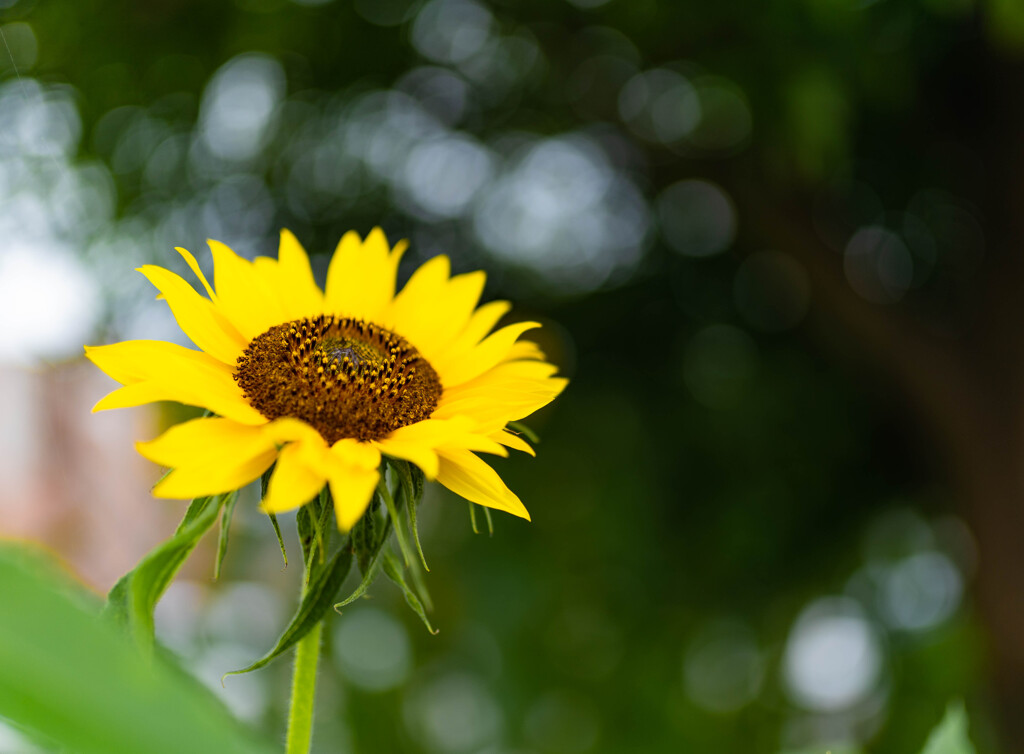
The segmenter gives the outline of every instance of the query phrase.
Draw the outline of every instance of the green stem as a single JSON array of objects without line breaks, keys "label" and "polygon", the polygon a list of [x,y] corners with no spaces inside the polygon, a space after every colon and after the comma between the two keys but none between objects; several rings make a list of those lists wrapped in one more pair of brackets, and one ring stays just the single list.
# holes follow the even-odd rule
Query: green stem
[{"label": "green stem", "polygon": [[322,622],[318,622],[297,645],[294,667],[286,744],[286,754],[308,754],[310,748],[313,719],[317,666],[319,657]]}]

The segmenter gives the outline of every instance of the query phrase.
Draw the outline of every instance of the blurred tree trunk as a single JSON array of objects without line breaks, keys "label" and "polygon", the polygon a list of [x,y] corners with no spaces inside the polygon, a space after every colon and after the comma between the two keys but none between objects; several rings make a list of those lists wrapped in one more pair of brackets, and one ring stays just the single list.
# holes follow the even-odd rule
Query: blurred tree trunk
[{"label": "blurred tree trunk", "polygon": [[[1021,379],[1020,361],[1024,337],[1024,316],[1003,312],[996,321],[979,320],[976,326],[984,335],[977,339],[969,335],[945,345],[933,345],[894,310],[877,307],[859,298],[843,280],[841,257],[828,249],[813,251],[820,242],[807,243],[814,233],[807,224],[799,234],[784,221],[795,214],[757,213],[775,248],[784,248],[800,257],[809,270],[819,314],[824,316],[821,332],[826,349],[844,349],[850,334],[860,343],[859,354],[869,360],[870,368],[893,387],[920,421],[920,439],[934,444],[959,500],[961,511],[977,539],[979,552],[977,591],[980,611],[987,627],[1005,752],[1024,754],[1024,462],[1024,383]],[[1024,284],[1012,294],[1006,305],[1016,308],[1024,298]],[[1024,234],[1017,244],[1024,258]],[[851,354],[845,350],[836,356],[848,360]],[[983,339],[989,347],[978,351]]]},{"label": "blurred tree trunk", "polygon": [[818,236],[808,208],[815,206],[814,196],[804,195],[780,199],[768,191],[736,192],[741,214],[765,243],[799,258],[810,276],[821,344],[843,360],[855,359],[866,364],[918,420],[920,441],[931,443],[958,498],[961,512],[977,538],[979,553],[977,584],[978,606],[986,626],[1004,751],[1024,754],[1024,414],[1024,108],[1022,68],[989,57],[987,79],[990,112],[999,114],[997,123],[980,117],[972,145],[983,158],[989,183],[985,200],[987,257],[959,318],[956,335],[926,326],[900,306],[878,306],[859,297],[845,281],[842,256],[824,245]]}]

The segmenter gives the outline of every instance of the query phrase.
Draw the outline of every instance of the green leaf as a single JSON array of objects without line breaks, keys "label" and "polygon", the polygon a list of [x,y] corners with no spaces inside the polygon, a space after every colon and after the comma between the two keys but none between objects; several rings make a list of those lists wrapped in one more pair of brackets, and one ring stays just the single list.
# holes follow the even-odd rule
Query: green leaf
[{"label": "green leaf", "polygon": [[156,604],[188,556],[216,520],[224,501],[223,495],[193,499],[175,534],[148,553],[133,570],[121,578],[109,593],[107,606],[104,611],[106,617],[131,635],[142,649],[151,650],[154,638],[153,612]]},{"label": "green leaf", "polygon": [[217,551],[214,570],[214,580],[219,579],[223,561],[227,551],[231,523],[234,509],[237,502],[238,492],[236,491],[227,494],[223,507],[220,523],[220,528]]},{"label": "green leaf", "polygon": [[195,521],[201,517],[206,510],[209,502],[218,496],[208,496],[193,499],[190,503],[182,520],[174,531],[176,535],[191,526]]},{"label": "green leaf", "polygon": [[390,550],[385,550],[383,566],[385,574],[399,587],[403,594],[407,603],[420,618],[430,633],[435,635],[439,632],[432,627],[422,603],[417,595],[408,585],[402,572],[401,564]]},{"label": "green leaf", "polygon": [[272,650],[251,665],[243,669],[226,673],[225,676],[246,673],[261,668],[286,651],[304,637],[326,614],[349,572],[352,561],[352,549],[346,545],[335,553],[325,566],[316,570],[304,594],[298,609]]},{"label": "green leaf", "polygon": [[954,702],[948,706],[943,719],[931,733],[923,749],[921,754],[975,754],[975,749],[968,737],[968,720],[962,702]]},{"label": "green leaf", "polygon": [[468,502],[470,516],[472,529],[475,535],[480,533],[477,523],[476,516],[476,506],[472,502]]},{"label": "green leaf", "polygon": [[145,655],[111,626],[98,618],[89,595],[56,567],[48,557],[20,546],[0,545],[0,668],[0,716],[60,749],[79,754],[105,754],[121,752],[220,754],[228,752],[256,754],[273,750],[251,737],[195,681],[164,661],[160,654]]}]

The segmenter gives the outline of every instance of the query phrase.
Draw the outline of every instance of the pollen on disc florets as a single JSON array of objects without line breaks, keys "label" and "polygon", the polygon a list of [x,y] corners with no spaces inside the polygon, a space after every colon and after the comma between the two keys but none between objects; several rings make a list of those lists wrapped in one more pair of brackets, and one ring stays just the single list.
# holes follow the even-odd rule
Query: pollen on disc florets
[{"label": "pollen on disc florets", "polygon": [[340,439],[377,440],[399,428],[428,418],[437,406],[442,390],[439,378],[429,362],[403,337],[362,319],[323,315],[276,325],[252,340],[239,358],[234,376],[249,403],[268,419],[295,417],[312,425],[331,444]]}]

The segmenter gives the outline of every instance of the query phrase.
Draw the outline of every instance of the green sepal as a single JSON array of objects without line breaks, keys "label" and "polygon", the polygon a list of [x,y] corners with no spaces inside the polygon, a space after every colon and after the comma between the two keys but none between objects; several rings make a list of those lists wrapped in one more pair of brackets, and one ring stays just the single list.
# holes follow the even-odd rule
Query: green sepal
[{"label": "green sepal", "polygon": [[238,490],[228,493],[224,501],[220,520],[220,528],[218,540],[218,546],[214,568],[214,580],[219,579],[223,561],[226,555],[230,533],[230,528],[234,510],[238,497]]},{"label": "green sepal", "polygon": [[422,497],[424,482],[424,476],[421,470],[405,461],[389,459],[390,464],[397,474],[405,503],[406,512],[411,533],[424,570],[429,571],[418,532],[417,519],[417,510]]},{"label": "green sepal", "polygon": [[304,594],[297,611],[272,650],[246,668],[226,673],[224,677],[251,672],[263,667],[300,641],[326,614],[349,572],[353,560],[351,547],[344,546],[335,553],[324,567],[316,569]]},{"label": "green sepal", "polygon": [[363,577],[356,589],[347,597],[340,602],[334,605],[334,609],[339,612],[344,607],[350,604],[364,595],[372,584],[376,577],[379,570],[382,554],[384,550],[384,545],[390,533],[392,523],[390,519],[383,524],[383,534],[380,538],[375,550],[367,553],[367,557],[365,565],[360,564],[360,571]]},{"label": "green sepal", "polygon": [[[333,499],[330,494],[329,487],[325,485],[320,494],[320,515],[316,522],[315,533],[315,542],[318,547],[320,564],[325,563],[329,538],[331,529],[327,529],[327,523],[333,508]],[[312,556],[318,552],[315,548],[307,562],[307,569],[312,567]]]},{"label": "green sepal", "polygon": [[[318,516],[318,510],[310,510],[315,505],[311,502],[301,506],[297,511],[296,516],[296,527],[299,540],[303,553],[303,562],[308,563],[309,557],[312,553],[315,546],[315,526],[314,521]],[[308,565],[307,567],[307,578],[308,576]]]},{"label": "green sepal", "polygon": [[[288,563],[287,553],[281,530],[276,515],[271,512],[268,516],[275,532],[283,560],[284,566],[287,567]],[[260,492],[260,499],[261,503],[265,500],[270,477],[274,469],[273,465],[261,475]]]},{"label": "green sepal", "polygon": [[282,554],[284,568],[288,566],[288,559],[287,552],[278,520],[275,514],[271,513],[268,515],[276,536],[281,554]]},{"label": "green sepal", "polygon": [[390,550],[385,550],[383,565],[385,575],[401,590],[408,605],[421,619],[429,632],[436,635],[438,631],[432,627],[420,598],[408,585],[402,572],[401,564]]},{"label": "green sepal", "polygon": [[314,569],[314,562],[319,554],[319,562],[321,566],[325,563],[330,532],[325,535],[327,521],[333,506],[328,488],[325,486],[316,498],[300,508],[297,514],[297,526],[298,534],[303,550],[305,569],[305,578],[304,583],[308,584]]},{"label": "green sepal", "polygon": [[[420,576],[419,565],[401,529],[401,502],[409,515],[410,528],[422,561],[426,565],[415,524],[415,509],[422,496],[424,479],[421,471],[403,461],[387,458],[386,462],[394,471],[393,479],[397,481],[397,487],[392,493],[383,474],[371,504],[353,529],[352,540],[363,577],[355,590],[342,601],[334,606],[338,612],[365,594],[383,567],[385,573],[402,591],[408,604],[421,619],[431,633],[436,633],[425,614],[431,601]],[[386,545],[394,527],[407,566],[411,568],[417,589],[413,590],[406,581],[401,560]],[[380,518],[377,512],[382,502],[387,511],[387,516]]]},{"label": "green sepal", "polygon": [[379,480],[377,491],[384,503],[388,513],[389,518],[392,522],[396,537],[407,568],[413,557],[409,543],[402,528],[398,510],[393,496],[388,488],[386,481],[386,474],[382,473]]},{"label": "green sepal", "polygon": [[417,510],[422,499],[425,478],[421,470],[407,461],[391,458],[387,458],[399,482],[399,488],[396,492],[396,499],[400,491],[405,505],[406,519],[419,557],[419,565],[407,558],[406,565],[410,567],[415,589],[423,605],[428,612],[433,610],[432,602],[419,566],[421,564],[424,571],[429,572],[418,531],[417,520]]},{"label": "green sepal", "polygon": [[478,506],[483,510],[486,519],[489,535],[489,536],[493,536],[494,530],[493,520],[489,509],[485,506],[479,506],[469,501],[468,504],[472,529],[475,534],[479,534],[481,533],[478,527],[476,516],[476,510]]},{"label": "green sepal", "polygon": [[423,577],[423,572],[414,561],[412,566],[409,570],[412,576],[413,585],[427,612],[433,612],[433,603],[424,578]]},{"label": "green sepal", "polygon": [[127,631],[143,650],[151,651],[154,640],[154,610],[157,603],[179,569],[202,537],[216,521],[226,495],[196,498],[192,501],[174,535],[153,549],[130,571],[121,578],[110,591],[103,613],[105,619]]},{"label": "green sepal", "polygon": [[361,573],[365,574],[369,568],[369,564],[379,550],[380,546],[390,533],[390,520],[385,522],[383,536],[377,513],[380,503],[379,495],[375,492],[372,499],[363,515],[352,529],[351,538],[356,560]]},{"label": "green sepal", "polygon": [[525,424],[519,421],[510,421],[507,426],[514,431],[522,434],[533,444],[539,444],[541,440],[538,434]]}]

